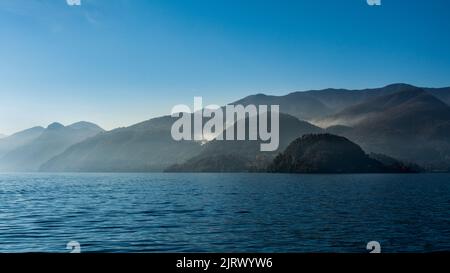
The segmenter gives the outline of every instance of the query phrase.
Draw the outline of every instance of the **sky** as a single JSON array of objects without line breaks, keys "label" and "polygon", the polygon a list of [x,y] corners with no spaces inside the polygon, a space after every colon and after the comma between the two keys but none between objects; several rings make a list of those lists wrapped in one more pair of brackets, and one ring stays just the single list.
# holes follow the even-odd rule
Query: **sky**
[{"label": "sky", "polygon": [[94,122],[106,129],[126,126],[161,115],[169,114],[175,104],[193,105],[193,96],[202,96],[205,104],[225,104],[255,93],[281,95],[296,91],[333,87],[354,89],[376,87],[401,82],[430,87],[450,86],[450,0],[381,0],[381,6],[369,6],[365,0],[213,0],[81,0],[80,6],[70,6],[63,0],[0,0],[0,133],[7,134],[38,125],[45,126],[55,121],[67,124],[82,120]]}]

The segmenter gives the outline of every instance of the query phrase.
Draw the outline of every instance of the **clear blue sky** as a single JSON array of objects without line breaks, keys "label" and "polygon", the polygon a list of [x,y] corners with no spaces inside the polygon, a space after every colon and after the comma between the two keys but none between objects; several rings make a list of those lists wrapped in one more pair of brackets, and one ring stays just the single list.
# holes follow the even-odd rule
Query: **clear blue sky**
[{"label": "clear blue sky", "polygon": [[93,121],[108,129],[124,126],[169,112],[174,104],[183,103],[192,105],[194,96],[203,96],[206,104],[224,104],[253,93],[285,94],[293,91],[331,87],[355,88],[376,87],[395,82],[404,82],[422,86],[450,86],[450,0],[382,0],[382,7],[367,6],[366,0],[329,0],[289,1],[275,0],[82,0],[82,6],[68,6],[65,0],[0,0],[0,133],[10,133],[36,125],[45,125],[56,120],[66,124],[80,120]]}]

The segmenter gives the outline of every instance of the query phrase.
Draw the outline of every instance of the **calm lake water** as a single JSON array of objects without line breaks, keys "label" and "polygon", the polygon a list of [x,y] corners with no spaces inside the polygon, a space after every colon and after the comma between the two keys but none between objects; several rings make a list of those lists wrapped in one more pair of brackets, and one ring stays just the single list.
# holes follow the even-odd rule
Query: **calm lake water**
[{"label": "calm lake water", "polygon": [[74,240],[80,243],[82,252],[365,252],[368,241],[379,241],[383,252],[415,252],[450,251],[450,174],[372,175],[295,175],[273,174],[0,174],[0,252],[69,252],[66,248],[67,243]]}]

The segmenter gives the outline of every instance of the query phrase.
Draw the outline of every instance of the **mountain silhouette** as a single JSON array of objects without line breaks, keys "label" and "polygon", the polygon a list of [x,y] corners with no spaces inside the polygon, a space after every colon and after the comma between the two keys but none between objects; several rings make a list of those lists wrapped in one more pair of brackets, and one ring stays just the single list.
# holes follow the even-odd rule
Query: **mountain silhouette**
[{"label": "mountain silhouette", "polygon": [[411,172],[412,170],[405,165],[401,165],[398,161],[391,159],[393,163],[386,165],[380,161],[370,157],[358,145],[343,137],[327,134],[309,134],[301,137],[295,140],[288,146],[284,152],[276,157],[273,162],[267,169],[271,172],[294,173],[373,173],[396,172]]},{"label": "mountain silhouette", "polygon": [[82,123],[76,123],[66,127],[59,123],[52,123],[45,130],[35,129],[31,130],[41,132],[37,137],[27,143],[8,152],[0,158],[0,170],[5,171],[38,171],[41,165],[53,157],[59,154],[72,145],[88,138],[94,136],[103,131],[99,126],[91,123],[84,122]]},{"label": "mountain silhouette", "polygon": [[32,127],[34,128],[27,129],[16,133],[10,136],[3,138],[0,139],[0,159],[7,153],[17,148],[27,144],[35,139],[40,136],[45,129],[46,128],[40,127]]},{"label": "mountain silhouette", "polygon": [[127,127],[105,132],[74,145],[59,155],[51,159],[40,167],[40,171],[55,171],[59,172],[63,171],[84,172],[134,172],[159,171],[173,164],[184,161],[200,152],[201,148],[200,143],[192,141],[176,141],[171,138],[171,128],[173,123],[176,119],[169,116],[164,116],[146,121]]},{"label": "mountain silhouette", "polygon": [[[342,135],[361,145],[365,150],[376,153],[387,154],[403,160],[413,161],[421,164],[435,166],[431,168],[447,168],[450,154],[450,142],[448,136],[450,136],[450,107],[445,103],[423,89],[412,87],[410,89],[389,95],[378,97],[363,103],[349,107],[334,115],[324,118],[322,122],[334,125],[327,131]],[[340,131],[335,130],[340,127]]]},{"label": "mountain silhouette", "polygon": [[330,89],[295,92],[282,96],[271,96],[262,94],[250,95],[231,104],[251,104],[280,105],[280,141],[279,150],[272,152],[260,152],[261,141],[220,141],[214,140],[203,143],[192,141],[173,141],[170,131],[175,118],[168,116],[159,117],[130,126],[105,132],[93,123],[79,122],[66,127],[58,123],[51,124],[47,128],[37,127],[0,139],[0,170],[15,170],[116,172],[127,171],[196,171],[201,170],[236,171],[260,171],[267,167],[276,155],[281,152],[295,139],[305,134],[325,132],[345,137],[360,146],[369,153],[386,155],[407,162],[417,163],[429,170],[450,170],[450,88],[421,88],[406,84],[392,84],[384,87],[358,90]]},{"label": "mountain silhouette", "polygon": [[[280,113],[279,126],[279,136],[280,140],[278,149],[272,152],[261,152],[260,149],[262,141],[258,140],[237,140],[231,141],[214,139],[203,146],[200,154],[188,160],[182,164],[173,165],[165,170],[168,172],[200,172],[204,171],[219,172],[252,171],[258,171],[266,168],[273,158],[288,145],[294,139],[304,134],[317,133],[322,132],[322,129],[289,115]],[[248,139],[248,118],[246,118],[246,130],[247,134],[246,139]],[[235,135],[237,131],[237,123],[233,124]],[[227,129],[222,133],[226,134]]]},{"label": "mountain silhouette", "polygon": [[[384,96],[408,90],[412,88],[418,88],[408,84],[398,83],[379,88],[354,90],[342,89],[335,89],[331,88],[320,90],[314,90],[294,92],[283,96],[273,96],[261,94],[248,96],[233,103],[246,105],[251,104],[280,105],[280,112],[289,114],[302,120],[309,121],[316,124],[316,120],[332,115],[341,111],[348,107],[369,101],[377,97]],[[450,88],[420,88],[423,90],[450,105]]]}]

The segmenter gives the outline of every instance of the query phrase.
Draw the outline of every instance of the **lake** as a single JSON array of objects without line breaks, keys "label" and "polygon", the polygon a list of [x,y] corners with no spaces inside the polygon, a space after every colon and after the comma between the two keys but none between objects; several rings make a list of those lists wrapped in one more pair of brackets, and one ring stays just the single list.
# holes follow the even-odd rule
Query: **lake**
[{"label": "lake", "polygon": [[0,252],[69,252],[65,245],[70,241],[80,242],[82,252],[368,252],[365,245],[370,241],[379,241],[383,252],[421,252],[450,251],[450,174],[379,174],[333,175],[257,174],[152,174],[0,174]]}]

